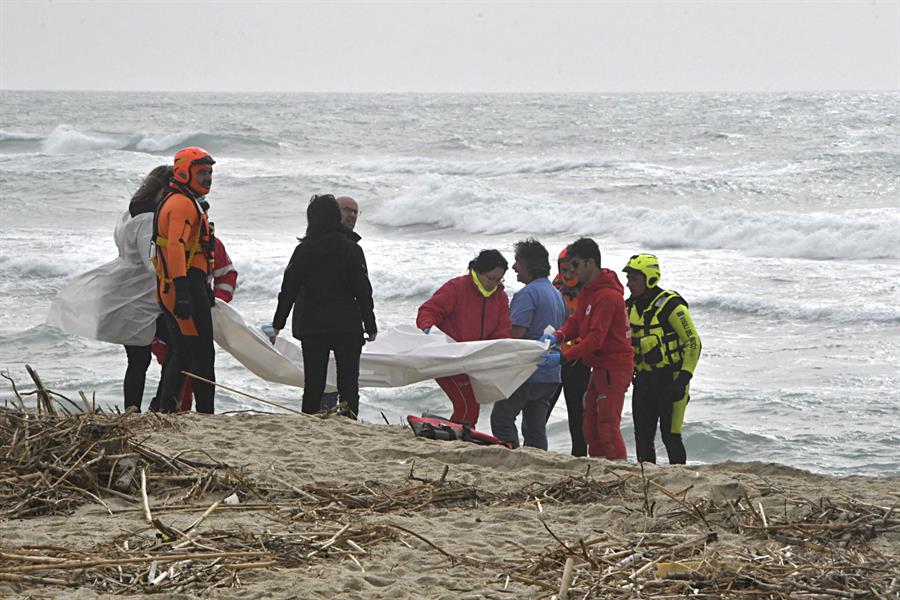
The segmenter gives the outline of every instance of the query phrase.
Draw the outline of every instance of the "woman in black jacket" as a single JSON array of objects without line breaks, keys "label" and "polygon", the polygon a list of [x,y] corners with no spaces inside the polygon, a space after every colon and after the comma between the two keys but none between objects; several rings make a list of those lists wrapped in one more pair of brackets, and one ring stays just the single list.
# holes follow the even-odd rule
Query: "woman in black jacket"
[{"label": "woman in black jacket", "polygon": [[304,384],[302,412],[309,413],[319,412],[325,385],[330,350],[334,352],[337,366],[337,385],[340,398],[347,402],[351,418],[356,418],[359,410],[359,369],[361,349],[365,342],[364,331],[370,341],[374,341],[377,333],[371,288],[363,249],[348,237],[349,230],[341,224],[341,212],[334,195],[313,195],[307,210],[307,228],[305,236],[295,250],[285,271],[273,324],[276,336],[285,325],[288,314],[293,310],[292,335],[301,341],[304,365]]}]

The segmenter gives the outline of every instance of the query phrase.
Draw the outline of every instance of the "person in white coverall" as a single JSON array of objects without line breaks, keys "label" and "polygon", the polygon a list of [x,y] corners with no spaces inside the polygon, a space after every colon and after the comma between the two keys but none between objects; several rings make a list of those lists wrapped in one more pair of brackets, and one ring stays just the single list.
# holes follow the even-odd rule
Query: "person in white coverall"
[{"label": "person in white coverall", "polygon": [[151,346],[160,310],[156,297],[156,278],[149,254],[152,235],[154,210],[172,175],[172,166],[163,165],[153,169],[145,178],[141,186],[131,199],[128,209],[118,218],[114,232],[114,238],[119,254],[115,260],[78,276],[58,293],[51,306],[47,321],[65,332],[97,340],[124,345],[128,361],[124,381],[124,406],[140,410],[144,388],[146,372],[151,360]]}]

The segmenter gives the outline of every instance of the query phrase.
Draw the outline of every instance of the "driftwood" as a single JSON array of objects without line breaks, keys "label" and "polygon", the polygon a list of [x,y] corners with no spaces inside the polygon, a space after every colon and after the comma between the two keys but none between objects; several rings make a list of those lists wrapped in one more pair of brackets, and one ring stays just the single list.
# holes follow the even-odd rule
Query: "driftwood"
[{"label": "driftwood", "polygon": [[[527,483],[518,489],[491,492],[453,479],[449,465],[434,479],[415,474],[415,463],[401,483],[292,483],[284,474],[265,473],[257,480],[201,451],[168,455],[145,444],[141,438],[152,428],[178,428],[178,418],[166,415],[105,414],[83,395],[83,413],[70,414],[34,373],[35,392],[15,393],[14,407],[0,410],[0,520],[66,513],[89,501],[114,514],[135,513],[147,526],[92,547],[80,549],[0,544],[0,580],[21,589],[36,586],[88,587],[105,594],[160,592],[206,594],[218,588],[240,585],[242,573],[275,568],[296,568],[323,560],[346,561],[362,573],[374,545],[419,540],[419,547],[451,565],[464,564],[483,573],[485,580],[515,581],[532,589],[534,597],[583,598],[677,597],[718,598],[896,598],[900,589],[900,557],[878,551],[877,539],[900,532],[900,512],[894,506],[876,506],[851,498],[785,498],[778,511],[746,496],[723,500],[692,493],[692,489],[670,490],[642,470],[621,476],[609,468],[598,475],[569,476],[550,483]],[[434,507],[463,512],[491,505],[532,507],[548,538],[543,552],[509,542],[516,550],[502,558],[465,556],[406,524],[385,520],[384,515],[414,515]],[[571,537],[556,530],[544,506],[604,505],[645,523],[642,530]],[[260,512],[276,525],[257,531],[216,526],[217,517],[227,511]],[[168,522],[168,514],[190,512],[200,515],[185,528]],[[26,411],[22,398],[32,393],[38,397],[41,412]],[[164,505],[153,505],[160,496],[168,499]]]}]

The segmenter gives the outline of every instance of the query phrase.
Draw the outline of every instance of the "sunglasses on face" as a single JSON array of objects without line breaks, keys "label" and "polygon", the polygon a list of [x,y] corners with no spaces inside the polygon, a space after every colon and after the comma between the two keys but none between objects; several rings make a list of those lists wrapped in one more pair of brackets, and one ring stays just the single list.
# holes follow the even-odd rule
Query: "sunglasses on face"
[{"label": "sunglasses on face", "polygon": [[336,200],[333,194],[324,194],[320,195],[314,194],[310,199],[310,203],[311,203],[321,198],[323,199],[327,199]]}]

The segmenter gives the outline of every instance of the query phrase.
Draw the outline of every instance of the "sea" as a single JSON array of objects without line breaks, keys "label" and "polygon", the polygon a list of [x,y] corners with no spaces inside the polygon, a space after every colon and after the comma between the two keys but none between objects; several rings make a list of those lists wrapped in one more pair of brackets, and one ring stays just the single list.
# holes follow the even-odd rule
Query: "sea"
[{"label": "sea", "polygon": [[[663,287],[679,291],[687,301],[704,345],[683,430],[690,464],[761,460],[827,474],[899,475],[900,464],[900,93],[634,94],[205,94],[0,91],[0,371],[0,403],[34,387],[24,367],[31,364],[48,388],[76,399],[80,390],[104,406],[121,406],[125,353],[122,347],[68,335],[44,323],[50,302],[70,278],[116,257],[112,228],[145,174],[185,146],[205,147],[216,159],[210,214],[240,274],[233,305],[253,324],[271,322],[283,271],[305,224],[305,206],[313,193],[354,196],[362,207],[357,229],[368,260],[380,329],[414,322],[418,306],[445,280],[464,273],[469,260],[484,248],[499,248],[512,263],[513,243],[533,236],[555,257],[566,244],[585,235],[599,242],[604,266],[619,272],[632,254],[652,251],[661,261]],[[407,414],[450,414],[449,402],[432,381],[397,389],[362,389],[361,419],[374,423],[401,423]],[[301,390],[262,381],[220,349],[216,365],[218,380],[231,388],[298,409]],[[549,420],[550,451],[570,452],[565,402],[560,400]],[[236,392],[218,389],[216,412],[276,410]],[[632,461],[634,452],[629,393],[621,424]],[[160,369],[149,368],[145,404],[154,393]],[[521,287],[510,269],[504,283],[510,296]],[[489,406],[484,407],[478,428],[489,431]]]}]

